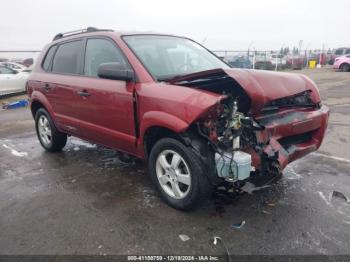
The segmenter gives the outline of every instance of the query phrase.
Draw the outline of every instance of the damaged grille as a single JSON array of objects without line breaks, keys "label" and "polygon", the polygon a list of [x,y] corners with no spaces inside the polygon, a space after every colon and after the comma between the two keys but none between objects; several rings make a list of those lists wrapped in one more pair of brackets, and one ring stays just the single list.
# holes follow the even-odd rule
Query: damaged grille
[{"label": "damaged grille", "polygon": [[279,99],[274,100],[266,104],[266,105],[262,110],[262,112],[267,112],[277,110],[281,108],[296,107],[316,107],[316,104],[312,102],[311,95],[311,91],[306,91],[296,95]]},{"label": "damaged grille", "polygon": [[310,141],[312,138],[312,132],[313,131],[297,135],[290,136],[284,137],[278,140],[279,143],[285,148],[287,148],[291,146],[292,145],[299,144]]}]

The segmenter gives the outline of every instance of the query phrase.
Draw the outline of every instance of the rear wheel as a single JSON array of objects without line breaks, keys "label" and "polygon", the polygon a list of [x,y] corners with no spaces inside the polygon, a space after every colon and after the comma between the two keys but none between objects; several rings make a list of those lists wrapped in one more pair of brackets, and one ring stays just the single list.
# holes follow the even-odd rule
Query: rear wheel
[{"label": "rear wheel", "polygon": [[42,147],[48,151],[53,152],[60,151],[66,144],[67,139],[67,135],[58,131],[54,124],[54,123],[48,112],[43,108],[40,108],[36,113],[35,118],[36,130],[38,138]]},{"label": "rear wheel", "polygon": [[342,72],[346,72],[350,71],[350,65],[346,63],[342,64],[341,63],[340,67],[339,67]]},{"label": "rear wheel", "polygon": [[211,187],[205,173],[206,171],[198,155],[191,148],[186,146],[177,140],[172,138],[163,138],[156,143],[152,149],[149,158],[149,173],[153,182],[155,185],[164,201],[174,208],[182,210],[188,210],[193,208],[201,202],[205,201],[210,195]]}]

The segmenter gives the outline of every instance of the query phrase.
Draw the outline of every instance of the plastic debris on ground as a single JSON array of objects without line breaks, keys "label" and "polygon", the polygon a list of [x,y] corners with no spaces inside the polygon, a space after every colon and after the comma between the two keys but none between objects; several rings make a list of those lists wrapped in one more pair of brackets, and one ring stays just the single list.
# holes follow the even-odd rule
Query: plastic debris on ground
[{"label": "plastic debris on ground", "polygon": [[232,224],[231,227],[234,228],[238,229],[242,228],[245,224],[246,223],[245,220],[241,221],[240,223]]},{"label": "plastic debris on ground", "polygon": [[266,201],[263,203],[265,206],[272,207],[276,207],[277,203],[274,203]]},{"label": "plastic debris on ground", "polygon": [[256,191],[266,188],[271,187],[271,185],[266,185],[258,187],[253,184],[249,182],[247,182],[241,189],[241,191],[248,192],[246,193],[251,194],[255,191]]},{"label": "plastic debris on ground", "polygon": [[217,246],[219,242],[221,242],[223,246],[224,247],[228,257],[229,261],[230,262],[231,262],[230,254],[229,251],[222,238],[218,236],[214,236],[213,244],[216,246],[216,244]]},{"label": "plastic debris on ground", "polygon": [[24,100],[20,100],[10,103],[6,104],[1,107],[4,109],[14,109],[18,108],[25,107],[28,105],[28,100],[22,99]]},{"label": "plastic debris on ground", "polygon": [[186,235],[182,234],[180,234],[179,237],[183,242],[185,242],[191,239],[190,238],[190,237]]}]

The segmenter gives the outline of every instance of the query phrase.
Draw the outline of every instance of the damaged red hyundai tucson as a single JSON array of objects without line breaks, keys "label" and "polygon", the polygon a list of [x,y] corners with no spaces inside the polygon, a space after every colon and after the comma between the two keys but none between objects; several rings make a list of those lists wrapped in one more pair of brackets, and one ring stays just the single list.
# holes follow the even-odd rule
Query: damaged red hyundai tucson
[{"label": "damaged red hyundai tucson", "polygon": [[188,38],[167,35],[120,32],[88,28],[84,30],[59,34],[43,50],[27,83],[27,89],[31,103],[31,110],[35,121],[38,138],[42,146],[50,152],[59,151],[65,146],[68,136],[74,136],[147,160],[149,174],[161,196],[172,207],[183,210],[190,210],[211,196],[211,191],[220,186],[237,190],[247,183],[262,180],[268,182],[274,181],[281,177],[283,169],[291,162],[319,148],[324,137],[329,115],[329,109],[321,103],[320,94],[314,82],[305,76],[297,74],[238,69],[232,68],[204,47]]}]

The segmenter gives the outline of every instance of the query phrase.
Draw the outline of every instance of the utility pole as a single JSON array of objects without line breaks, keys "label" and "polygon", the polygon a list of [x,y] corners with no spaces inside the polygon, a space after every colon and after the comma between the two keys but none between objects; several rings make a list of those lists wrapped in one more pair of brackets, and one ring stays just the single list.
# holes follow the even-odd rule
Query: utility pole
[{"label": "utility pole", "polygon": [[317,68],[321,68],[322,66],[322,57],[324,50],[324,42],[322,45],[322,50],[320,51],[319,58],[319,63],[317,64]]},{"label": "utility pole", "polygon": [[[248,47],[247,54],[248,61],[250,61],[250,49],[254,42],[255,41],[251,41]],[[254,65],[253,68],[254,70]]]}]

